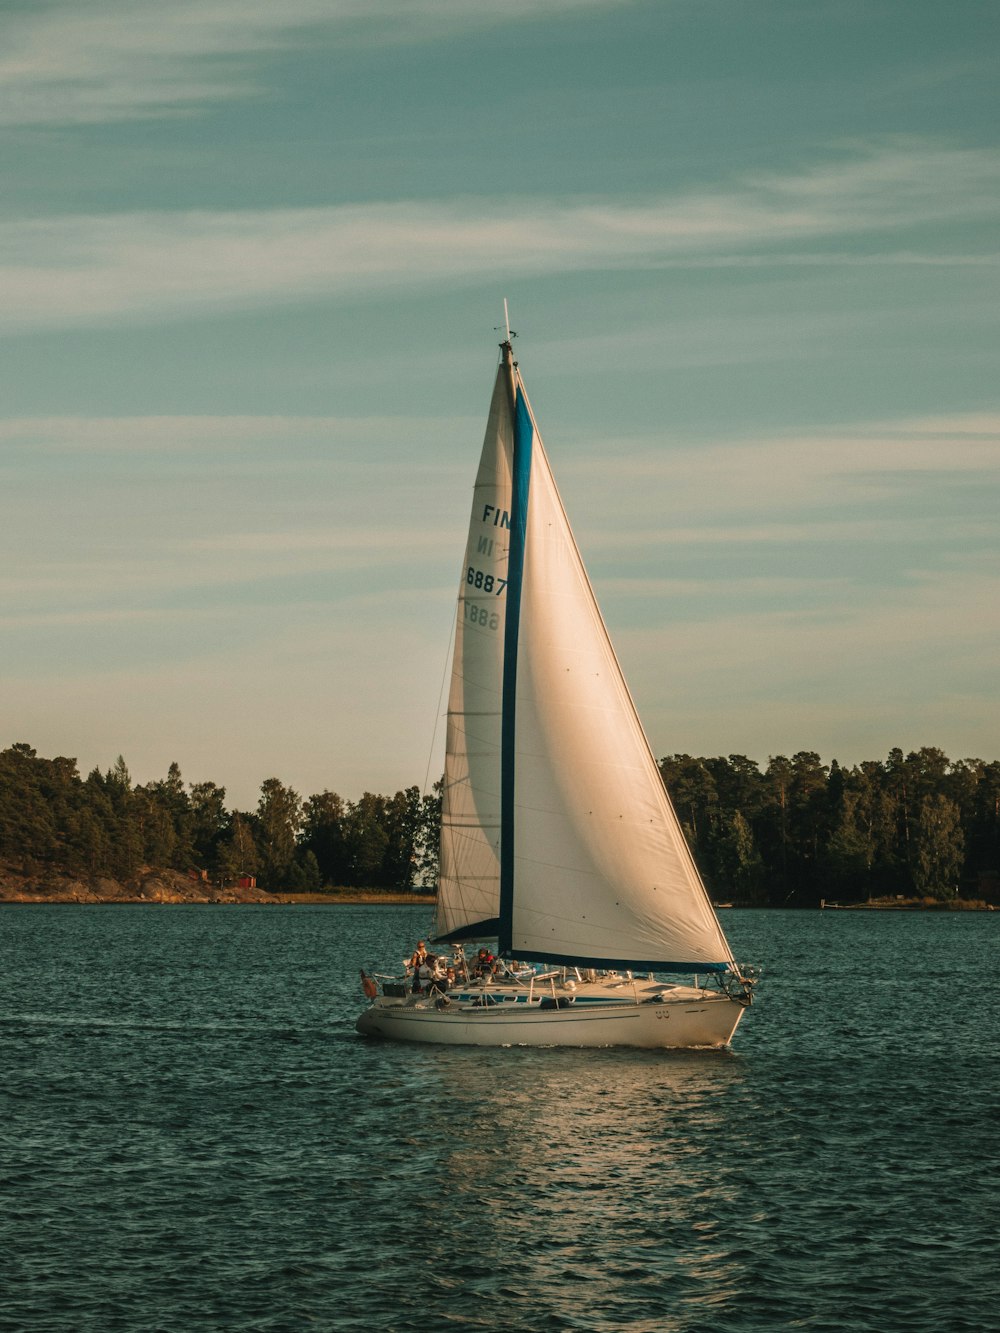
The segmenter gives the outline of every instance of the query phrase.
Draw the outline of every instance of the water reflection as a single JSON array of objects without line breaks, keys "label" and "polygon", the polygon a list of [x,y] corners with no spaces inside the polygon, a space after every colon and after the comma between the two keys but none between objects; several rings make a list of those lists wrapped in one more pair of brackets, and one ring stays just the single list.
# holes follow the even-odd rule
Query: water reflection
[{"label": "water reflection", "polygon": [[425,1151],[435,1164],[430,1255],[454,1278],[457,1245],[463,1296],[499,1298],[516,1305],[526,1289],[537,1312],[557,1321],[566,1317],[568,1285],[586,1282],[586,1301],[567,1328],[689,1328],[693,1308],[730,1303],[745,1275],[726,1238],[728,1218],[749,1211],[748,1181],[728,1170],[719,1148],[727,1139],[726,1104],[744,1082],[739,1061],[726,1053],[682,1055],[608,1051],[509,1050],[499,1060],[480,1051],[446,1052],[433,1087],[423,1090],[409,1145],[417,1160]]}]

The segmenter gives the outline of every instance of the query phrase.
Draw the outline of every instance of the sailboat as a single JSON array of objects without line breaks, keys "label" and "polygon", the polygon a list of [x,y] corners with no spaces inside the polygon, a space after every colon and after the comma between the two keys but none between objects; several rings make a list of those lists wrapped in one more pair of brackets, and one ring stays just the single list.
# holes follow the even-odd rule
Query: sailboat
[{"label": "sailboat", "polygon": [[[565,513],[512,347],[506,323],[476,482],[460,585],[448,707],[438,893],[432,941],[456,972],[452,984],[423,986],[408,974],[361,976],[368,1004],[355,1025],[364,1036],[446,1044],[596,1046],[679,1048],[727,1046],[752,999],[756,973],[735,963],[643,732]],[[489,966],[472,968],[466,950],[479,944]]]}]

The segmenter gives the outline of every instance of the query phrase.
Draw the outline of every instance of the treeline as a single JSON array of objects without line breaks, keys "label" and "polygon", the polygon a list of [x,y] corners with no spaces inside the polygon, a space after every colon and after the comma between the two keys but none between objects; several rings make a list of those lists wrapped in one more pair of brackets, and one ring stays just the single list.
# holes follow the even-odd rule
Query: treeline
[{"label": "treeline", "polygon": [[713,898],[746,905],[811,906],[824,899],[846,902],[897,896],[945,900],[956,897],[995,899],[1000,889],[1000,763],[970,758],[952,762],[939,748],[924,748],[906,755],[899,749],[891,750],[886,761],[867,761],[850,768],[823,764],[815,751],[772,757],[765,769],[741,754],[709,759],[674,754],[660,761],[661,772]]},{"label": "treeline", "polygon": [[145,865],[206,874],[216,883],[252,877],[265,889],[308,892],[332,886],[414,888],[435,883],[441,798],[421,795],[415,786],[389,797],[367,793],[353,803],[328,790],[305,799],[274,777],[263,782],[255,811],[226,810],[225,788],[210,782],[185,784],[177,763],[171,764],[165,779],[141,785],[133,784],[123,757],[106,773],[96,768],[83,780],[73,758],[44,759],[23,742],[0,752],[0,857],[30,875],[50,871],[128,880]]},{"label": "treeline", "polygon": [[[660,761],[661,772],[713,899],[755,906],[812,906],[821,900],[858,901],[886,896],[996,899],[1000,890],[1000,763],[968,758],[952,762],[940,749],[924,748],[906,755],[894,748],[885,761],[867,761],[849,769],[810,751],[771,758],[765,769],[745,756],[702,758],[674,754]],[[145,865],[206,874],[216,884],[252,876],[263,889],[305,892],[333,886],[399,888],[432,887],[436,880],[441,796],[424,796],[413,786],[390,797],[367,793],[353,803],[328,790],[305,799],[274,777],[263,782],[255,811],[226,810],[225,789],[211,782],[185,784],[176,763],[162,780],[136,786],[122,758],[110,769],[81,778],[74,758],[43,759],[26,743],[0,751],[0,858],[32,875],[50,871],[128,880]]]}]

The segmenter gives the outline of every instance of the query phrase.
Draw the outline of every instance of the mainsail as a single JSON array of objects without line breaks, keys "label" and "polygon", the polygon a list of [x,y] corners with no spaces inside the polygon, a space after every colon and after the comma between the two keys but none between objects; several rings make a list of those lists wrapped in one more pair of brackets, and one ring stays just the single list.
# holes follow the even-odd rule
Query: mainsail
[{"label": "mainsail", "polygon": [[506,357],[498,368],[474,491],[468,539],[461,576],[448,706],[436,937],[454,939],[496,936],[498,930],[500,810],[501,706],[514,435],[511,367]]},{"label": "mainsail", "polygon": [[733,961],[639,722],[572,534],[520,376],[506,343],[494,391],[476,486],[463,574],[449,704],[437,934],[450,939],[495,934],[507,956],[565,964],[665,971],[726,970]]}]

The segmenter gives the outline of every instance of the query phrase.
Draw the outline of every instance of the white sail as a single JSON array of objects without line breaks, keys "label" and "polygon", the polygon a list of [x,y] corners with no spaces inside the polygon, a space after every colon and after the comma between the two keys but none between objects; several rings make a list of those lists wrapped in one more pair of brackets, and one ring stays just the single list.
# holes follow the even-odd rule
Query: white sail
[{"label": "white sail", "polygon": [[468,542],[461,577],[449,699],[440,852],[440,874],[435,931],[437,937],[474,931],[479,923],[490,922],[483,933],[495,935],[499,898],[501,695],[511,501],[511,464],[513,448],[513,389],[510,367],[501,363],[496,378],[473,499]]},{"label": "white sail", "polygon": [[[732,956],[698,874],[635,711],[570,528],[534,420],[517,649],[513,784],[514,851],[510,940],[513,955],[569,962],[615,962],[624,966],[722,965]],[[518,375],[527,418],[531,412]]]}]

